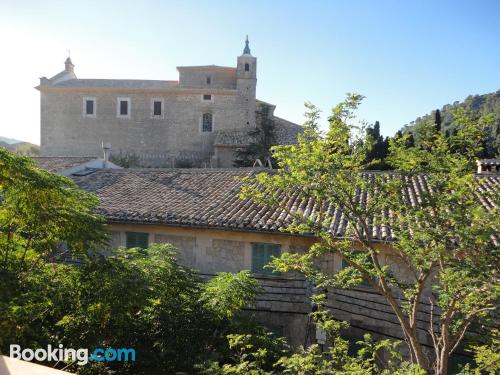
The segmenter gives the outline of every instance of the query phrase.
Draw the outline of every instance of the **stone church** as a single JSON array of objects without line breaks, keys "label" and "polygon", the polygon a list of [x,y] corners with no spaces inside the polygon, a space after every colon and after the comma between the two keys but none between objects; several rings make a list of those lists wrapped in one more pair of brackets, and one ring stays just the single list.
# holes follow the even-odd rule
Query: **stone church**
[{"label": "stone church", "polygon": [[251,53],[247,37],[243,54],[237,58],[237,67],[211,66],[178,66],[179,80],[80,79],[76,76],[73,63],[69,57],[65,62],[65,69],[50,79],[42,77],[38,87],[41,97],[41,156],[101,156],[103,145],[110,145],[112,157],[133,157],[141,166],[164,167],[188,166],[205,167],[229,167],[233,165],[235,151],[251,142],[249,132],[260,124],[263,113],[274,121],[276,144],[294,143],[302,127],[273,115],[276,106],[256,99],[257,69],[257,59]]}]

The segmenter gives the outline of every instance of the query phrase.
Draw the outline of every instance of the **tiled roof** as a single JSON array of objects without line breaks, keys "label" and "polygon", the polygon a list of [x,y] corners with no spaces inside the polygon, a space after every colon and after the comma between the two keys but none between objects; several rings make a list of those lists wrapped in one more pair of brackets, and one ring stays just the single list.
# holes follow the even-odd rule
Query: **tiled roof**
[{"label": "tiled roof", "polygon": [[150,80],[142,80],[120,79],[70,79],[55,84],[54,86],[59,87],[88,88],[113,88],[136,89],[166,89],[178,86],[178,81]]},{"label": "tiled roof", "polygon": [[[214,142],[214,146],[245,146],[253,142],[253,137],[249,134],[249,130],[233,129],[227,130],[220,130],[216,132],[216,136]],[[276,144],[284,145],[297,143],[297,135],[303,131],[303,127],[292,123],[277,117],[274,117],[275,123],[275,131]]]},{"label": "tiled roof", "polygon": [[[292,219],[284,209],[260,206],[247,199],[243,200],[239,198],[242,177],[254,175],[265,169],[242,168],[234,169],[141,169],[99,170],[86,176],[73,177],[77,184],[82,188],[98,195],[101,201],[100,212],[111,222],[158,224],[178,226],[187,226],[223,229],[277,232]],[[348,224],[344,214],[334,207],[327,207],[333,219],[330,226],[331,233],[337,237],[345,237],[348,232]],[[481,177],[482,184],[478,195],[485,208],[490,209],[496,204],[483,196],[485,191],[494,192],[500,188],[500,177],[494,176]],[[283,202],[292,212],[298,210],[309,216],[317,208],[313,201],[300,201],[295,194],[290,200],[283,195]],[[419,176],[412,181],[411,188],[402,192],[410,206],[417,206],[420,193],[425,187],[425,177]],[[375,226],[371,228],[373,237],[380,241],[390,241],[395,239],[388,227]],[[376,172],[370,172],[365,174],[366,178]]]},{"label": "tiled roof", "polygon": [[500,165],[500,159],[481,159],[477,161],[478,164],[487,165],[495,166]]},{"label": "tiled roof", "polygon": [[62,171],[66,169],[72,168],[85,163],[92,160],[96,159],[96,157],[92,157],[34,157],[32,158],[40,168],[44,169],[51,172],[58,172]]}]

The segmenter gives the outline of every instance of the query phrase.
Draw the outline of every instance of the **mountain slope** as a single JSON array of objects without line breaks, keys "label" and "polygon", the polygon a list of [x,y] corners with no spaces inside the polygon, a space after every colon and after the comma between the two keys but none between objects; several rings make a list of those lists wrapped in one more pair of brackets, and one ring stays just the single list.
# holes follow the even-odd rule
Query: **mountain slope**
[{"label": "mountain slope", "polygon": [[[470,95],[462,102],[457,102],[443,106],[440,110],[441,118],[441,128],[443,132],[452,132],[457,125],[452,115],[453,110],[459,107],[462,107],[479,115],[492,114],[494,121],[489,130],[488,140],[486,140],[486,152],[485,157],[500,157],[500,90],[495,92],[481,95]],[[420,117],[403,127],[401,131],[404,133],[411,131],[414,133],[414,129],[429,120],[433,119],[435,115],[435,110],[431,113]]]},{"label": "mountain slope", "polygon": [[0,147],[6,148],[8,150],[22,155],[35,156],[39,155],[40,147],[37,145],[27,142],[20,141],[14,140],[16,142],[12,143],[4,140],[13,140],[4,137],[0,137]]}]

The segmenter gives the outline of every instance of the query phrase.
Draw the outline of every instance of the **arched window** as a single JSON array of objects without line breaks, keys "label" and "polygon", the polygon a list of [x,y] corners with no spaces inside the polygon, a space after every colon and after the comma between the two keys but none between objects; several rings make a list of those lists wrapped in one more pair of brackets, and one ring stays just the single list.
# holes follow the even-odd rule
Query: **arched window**
[{"label": "arched window", "polygon": [[246,72],[248,72],[250,67],[248,63],[245,63],[245,64],[244,68]]},{"label": "arched window", "polygon": [[213,117],[211,113],[204,113],[202,117],[202,132],[212,132],[213,126]]}]

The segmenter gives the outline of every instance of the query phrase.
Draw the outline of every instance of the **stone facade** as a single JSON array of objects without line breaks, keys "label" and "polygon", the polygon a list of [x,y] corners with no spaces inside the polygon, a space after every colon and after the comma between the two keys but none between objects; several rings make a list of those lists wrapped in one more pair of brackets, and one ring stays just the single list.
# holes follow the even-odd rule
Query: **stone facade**
[{"label": "stone facade", "polygon": [[[203,167],[232,166],[233,150],[215,153],[214,144],[215,136],[221,132],[238,130],[247,132],[256,126],[256,109],[257,59],[250,54],[248,43],[242,55],[237,57],[237,67],[206,66],[178,67],[179,81],[84,79],[78,79],[74,72],[74,66],[69,58],[65,64],[65,70],[50,79],[41,78],[38,88],[41,95],[41,156],[102,156],[102,143],[111,143],[111,155],[116,158],[132,156],[140,166],[154,166],[173,167],[179,165],[199,166]],[[204,114],[210,114],[212,121],[210,130],[203,127]],[[121,101],[127,101],[126,115],[121,114]],[[160,107],[158,115],[153,114],[155,105]],[[87,108],[87,101],[93,102]]]}]

